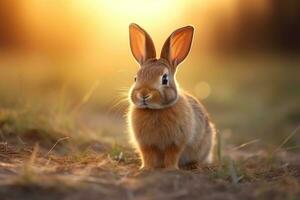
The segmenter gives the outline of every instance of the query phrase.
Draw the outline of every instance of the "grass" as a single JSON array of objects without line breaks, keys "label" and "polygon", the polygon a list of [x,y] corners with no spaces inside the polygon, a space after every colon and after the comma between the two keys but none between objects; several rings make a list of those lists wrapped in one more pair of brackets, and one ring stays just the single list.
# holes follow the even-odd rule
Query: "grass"
[{"label": "grass", "polygon": [[[264,156],[260,155],[252,156],[246,158],[242,158],[236,159],[230,152],[224,153],[221,131],[217,131],[217,159],[218,161],[217,166],[213,167],[208,170],[210,178],[214,180],[230,180],[232,184],[236,186],[241,182],[266,181],[267,178],[271,178],[275,175],[282,176],[281,178],[286,179],[290,179],[291,181],[295,181],[294,172],[290,167],[288,162],[284,163],[279,158],[275,156],[275,153],[282,151],[284,146],[296,133],[300,129],[298,127],[288,135],[273,151],[269,152],[265,152]],[[230,149],[229,151],[236,151],[246,147],[259,141],[260,140],[256,139],[251,141],[244,143],[236,147]],[[295,175],[299,176],[299,171],[297,171]]]},{"label": "grass", "polygon": [[108,154],[110,158],[119,162],[119,161],[124,160],[124,151],[123,153],[124,149],[121,146],[115,143],[111,148]]},{"label": "grass", "polygon": [[[288,143],[296,133],[300,130],[300,126],[299,126],[289,134],[282,142],[274,151],[272,154],[273,155],[278,151],[284,147],[284,145]],[[292,146],[292,149],[298,148],[294,146],[293,148]],[[284,148],[286,149],[290,149],[291,147],[286,147],[288,148]]]},{"label": "grass", "polygon": [[[0,134],[3,141],[14,141],[15,145],[21,146],[27,143],[33,143],[38,142],[43,143],[44,146],[52,146],[54,142],[60,141],[64,138],[68,138],[74,143],[78,144],[82,144],[87,141],[93,139],[88,137],[88,133],[83,135],[77,126],[72,122],[72,116],[65,116],[48,113],[27,111],[29,110],[22,111],[0,110],[0,124],[1,130]],[[16,136],[19,140],[14,140]]]}]

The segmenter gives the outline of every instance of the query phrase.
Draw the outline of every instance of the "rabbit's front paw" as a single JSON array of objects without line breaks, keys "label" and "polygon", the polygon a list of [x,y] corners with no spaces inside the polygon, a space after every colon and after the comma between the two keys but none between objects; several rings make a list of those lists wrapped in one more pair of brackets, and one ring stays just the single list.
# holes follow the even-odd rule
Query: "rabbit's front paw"
[{"label": "rabbit's front paw", "polygon": [[180,154],[182,150],[183,149],[175,145],[171,145],[166,149],[165,153],[164,160],[165,169],[170,170],[175,170],[179,169],[178,166],[178,162]]}]

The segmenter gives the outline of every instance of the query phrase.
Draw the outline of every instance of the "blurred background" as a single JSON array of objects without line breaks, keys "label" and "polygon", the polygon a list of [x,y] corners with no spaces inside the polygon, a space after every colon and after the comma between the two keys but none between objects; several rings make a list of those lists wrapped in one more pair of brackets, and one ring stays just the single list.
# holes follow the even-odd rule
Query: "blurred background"
[{"label": "blurred background", "polygon": [[[39,133],[46,134],[50,137],[66,135],[72,137],[78,135],[85,139],[107,140],[126,145],[126,125],[124,115],[126,111],[126,93],[131,84],[138,67],[131,54],[128,41],[128,24],[134,22],[143,27],[152,36],[158,53],[165,40],[173,30],[191,23],[196,29],[192,51],[186,60],[179,68],[177,78],[181,86],[201,100],[211,114],[212,119],[221,133],[225,143],[236,145],[251,141],[266,145],[278,145],[300,125],[300,2],[296,0],[163,0],[30,0],[24,1],[14,0],[0,0],[0,139],[5,140],[13,134],[29,134],[33,137]],[[298,149],[300,142],[299,134],[295,134],[285,146],[290,149]]]}]

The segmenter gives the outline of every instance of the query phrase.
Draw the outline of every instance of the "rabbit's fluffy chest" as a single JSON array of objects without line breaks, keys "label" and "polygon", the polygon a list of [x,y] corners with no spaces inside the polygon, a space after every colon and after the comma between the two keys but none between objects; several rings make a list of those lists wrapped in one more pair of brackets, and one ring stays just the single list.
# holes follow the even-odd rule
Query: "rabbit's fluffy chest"
[{"label": "rabbit's fluffy chest", "polygon": [[[192,123],[194,120],[194,115],[189,105],[187,105],[183,99],[179,99],[177,103],[173,106],[165,109],[156,110],[148,109],[143,109],[133,108],[131,118],[131,124],[133,132],[135,138],[139,144],[146,145],[155,146],[163,150],[166,147],[173,144],[180,145],[187,143],[193,135],[194,123]],[[190,124],[190,126],[187,125]]]}]

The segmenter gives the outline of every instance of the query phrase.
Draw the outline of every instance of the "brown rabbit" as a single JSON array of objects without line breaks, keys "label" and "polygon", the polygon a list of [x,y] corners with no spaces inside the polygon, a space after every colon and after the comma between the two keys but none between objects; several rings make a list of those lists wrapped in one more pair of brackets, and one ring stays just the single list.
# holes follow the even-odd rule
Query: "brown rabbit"
[{"label": "brown rabbit", "polygon": [[215,130],[213,125],[210,121],[207,113],[205,109],[199,101],[179,88],[175,78],[177,66],[185,59],[190,50],[193,37],[194,27],[188,26],[175,30],[166,41],[164,45],[159,59],[156,59],[156,51],[152,40],[148,33],[136,24],[130,24],[129,28],[130,38],[130,45],[132,53],[135,58],[140,65],[134,84],[130,91],[130,96],[131,104],[129,109],[128,118],[130,132],[134,143],[141,156],[142,162],[141,169],[152,169],[157,168],[178,169],[178,166],[183,166],[190,163],[200,163],[202,162],[211,163],[213,158],[213,149],[215,142]]}]

